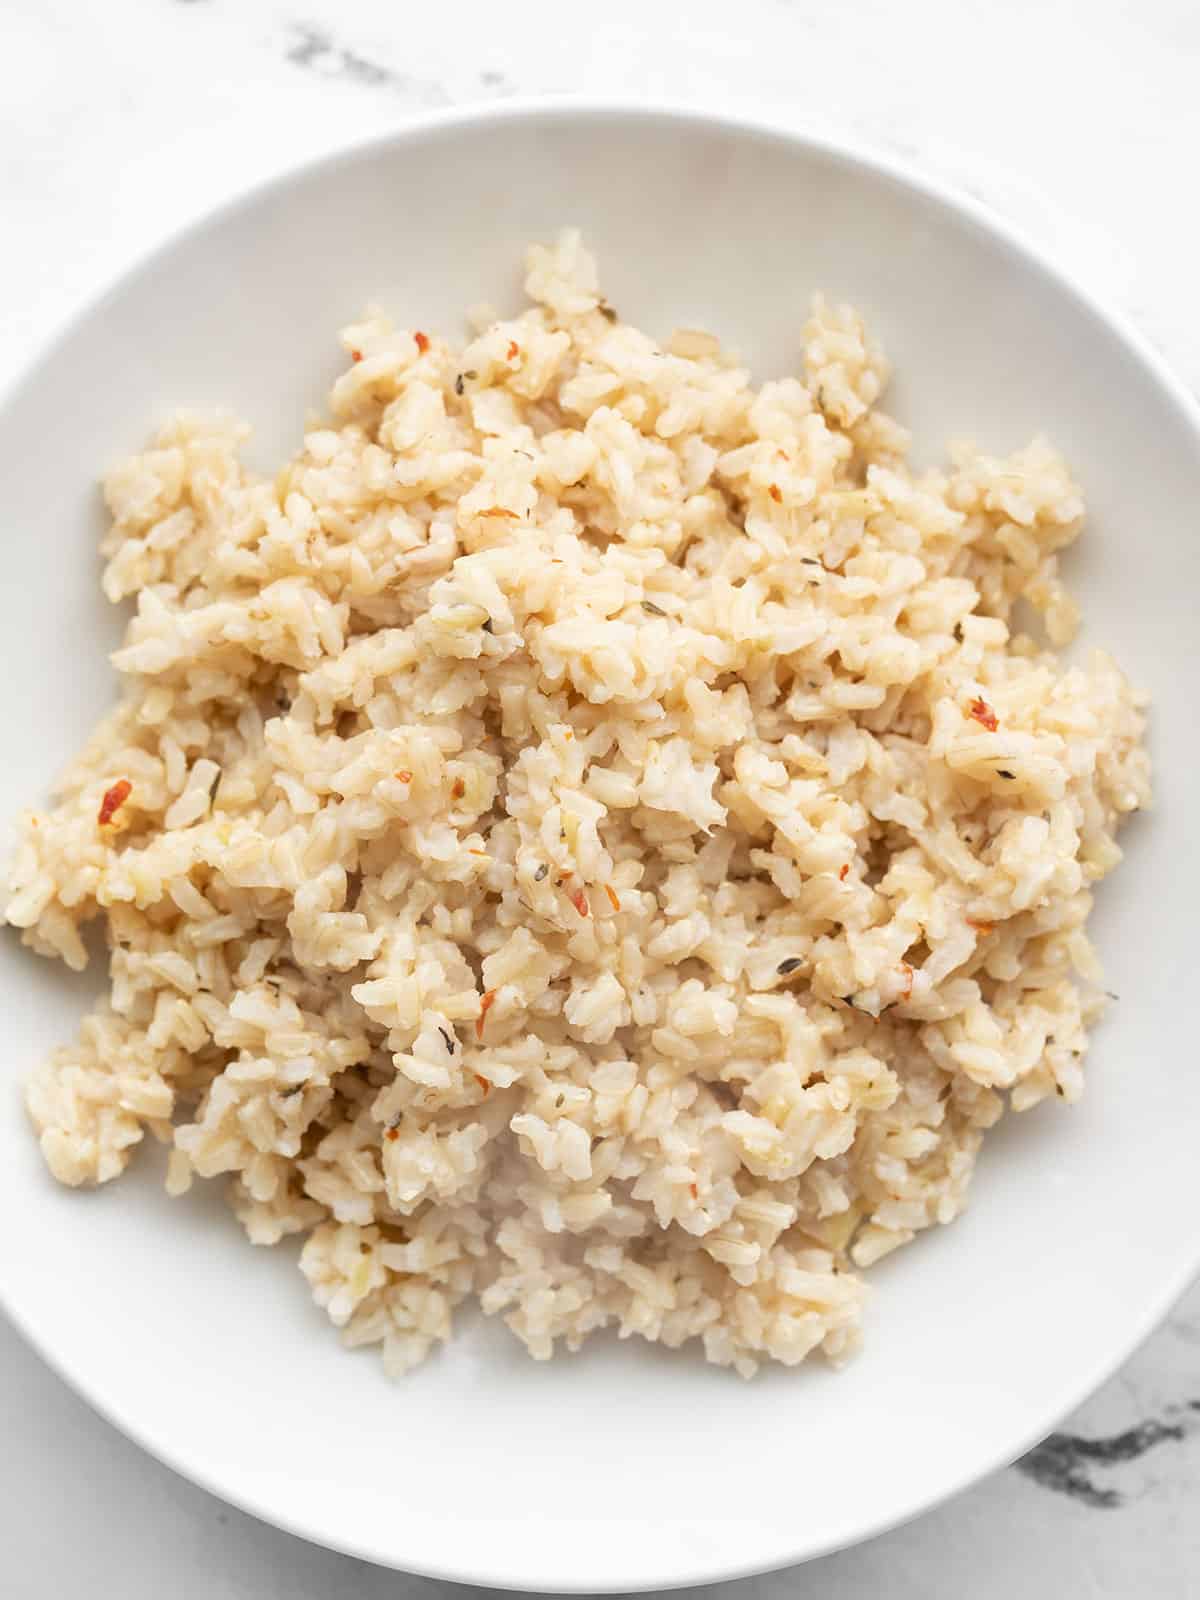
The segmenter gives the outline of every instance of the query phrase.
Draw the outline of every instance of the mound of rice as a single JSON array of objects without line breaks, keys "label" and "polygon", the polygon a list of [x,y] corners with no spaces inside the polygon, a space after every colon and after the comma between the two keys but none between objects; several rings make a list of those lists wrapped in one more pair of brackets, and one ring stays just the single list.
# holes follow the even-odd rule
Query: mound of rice
[{"label": "mound of rice", "polygon": [[1078,488],[1045,442],[1002,460],[957,447],[948,469],[912,476],[904,430],[876,409],[887,367],[854,311],[817,304],[805,331],[804,376],[755,387],[709,334],[680,331],[665,346],[618,321],[575,234],[528,254],[529,309],[514,320],[481,320],[464,350],[374,315],[343,334],[351,360],[295,458],[268,482],[239,464],[242,425],[185,415],[107,478],[106,597],[138,600],[117,665],[125,695],[59,785],[54,808],[25,817],[6,914],[33,949],[83,967],[82,923],[105,919],[111,995],[31,1082],[27,1099],[51,1172],[72,1186],[116,1178],[146,1130],[170,1144],[168,1190],[228,1174],[232,1206],[255,1244],[303,1234],[301,1269],[348,1344],[381,1343],[387,1370],[400,1374],[449,1334],[454,1305],[474,1295],[541,1359],[607,1325],[752,1373],[761,1359],[843,1358],[856,1344],[865,1295],[859,1270],[961,1210],[982,1134],[1006,1109],[1080,1095],[1087,1030],[1103,1003],[1085,927],[1093,884],[1118,861],[1117,824],[1149,799],[1141,700],[1102,653],[1071,667],[1016,626],[1018,601],[1057,647],[1077,623],[1055,567],[1084,514]]}]

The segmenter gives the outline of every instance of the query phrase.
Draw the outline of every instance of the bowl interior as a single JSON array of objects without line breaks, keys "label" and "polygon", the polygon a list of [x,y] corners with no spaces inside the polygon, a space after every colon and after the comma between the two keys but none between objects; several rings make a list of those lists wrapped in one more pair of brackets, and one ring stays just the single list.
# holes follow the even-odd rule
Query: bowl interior
[{"label": "bowl interior", "polygon": [[574,222],[599,253],[606,292],[624,317],[660,334],[679,324],[711,326],[742,351],[759,377],[795,369],[808,296],[817,287],[864,310],[896,364],[891,409],[914,428],[923,461],[957,435],[1006,450],[1044,429],[1070,457],[1094,512],[1070,571],[1085,608],[1086,642],[1102,642],[1152,695],[1158,808],[1127,831],[1127,861],[1102,890],[1095,926],[1118,1003],[1096,1038],[1083,1106],[1009,1119],[988,1144],[967,1216],[878,1268],[864,1354],[844,1371],[765,1372],[752,1384],[647,1347],[598,1341],[578,1358],[533,1365],[503,1328],[467,1317],[453,1346],[399,1386],[385,1383],[375,1358],[343,1354],[286,1251],[253,1251],[212,1190],[169,1204],[151,1152],[123,1182],[91,1196],[58,1190],[44,1174],[18,1102],[17,1081],[35,1059],[70,1033],[90,986],[0,940],[0,1002],[9,1082],[0,1098],[0,1298],[20,1325],[95,1405],[179,1470],[259,1514],[316,1540],[407,1569],[511,1587],[624,1588],[697,1581],[785,1563],[863,1537],[951,1492],[1018,1452],[1125,1356],[1184,1284],[1196,1262],[1194,1131],[1200,1112],[1187,979],[1200,859],[1187,836],[1198,802],[1191,734],[1198,643],[1200,452],[1192,416],[1136,349],[1057,279],[978,218],[872,165],[793,139],[698,117],[565,107],[453,118],[304,171],[217,215],[137,270],[75,324],[0,409],[7,576],[0,593],[9,667],[0,694],[10,744],[0,771],[0,813],[8,817],[44,789],[113,695],[104,657],[120,627],[98,595],[96,474],[177,405],[226,405],[252,420],[260,465],[292,446],[339,364],[336,330],[371,300],[424,327],[456,332],[470,303],[517,304],[523,245]]}]

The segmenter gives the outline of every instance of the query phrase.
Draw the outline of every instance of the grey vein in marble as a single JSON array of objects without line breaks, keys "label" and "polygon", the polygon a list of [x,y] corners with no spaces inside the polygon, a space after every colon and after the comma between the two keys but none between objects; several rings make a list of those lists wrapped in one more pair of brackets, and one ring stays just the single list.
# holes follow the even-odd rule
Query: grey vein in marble
[{"label": "grey vein in marble", "polygon": [[1181,1443],[1199,1424],[1200,1401],[1191,1401],[1171,1414],[1171,1419],[1150,1419],[1109,1437],[1089,1438],[1067,1432],[1055,1432],[1015,1464],[1016,1469],[1040,1486],[1064,1494],[1094,1509],[1118,1509],[1128,1498],[1122,1490],[1095,1482],[1092,1469],[1113,1467],[1134,1461],[1156,1447],[1167,1442]]},{"label": "grey vein in marble", "polygon": [[413,105],[438,106],[449,104],[449,98],[443,88],[434,82],[398,72],[385,64],[345,47],[325,28],[299,22],[291,25],[288,31],[290,42],[284,57],[291,64],[328,79],[341,79],[363,87],[386,90],[402,95]]}]

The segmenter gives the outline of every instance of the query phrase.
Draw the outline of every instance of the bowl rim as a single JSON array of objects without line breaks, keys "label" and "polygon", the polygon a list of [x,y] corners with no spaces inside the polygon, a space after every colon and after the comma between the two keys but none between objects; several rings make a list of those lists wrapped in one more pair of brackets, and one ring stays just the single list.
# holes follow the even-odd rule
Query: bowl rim
[{"label": "bowl rim", "polygon": [[[863,170],[947,212],[958,215],[1082,307],[1153,378],[1190,431],[1200,457],[1200,400],[1124,313],[1102,302],[1052,255],[982,201],[940,177],[857,136],[772,115],[746,112],[731,102],[714,111],[683,100],[564,93],[516,96],[411,114],[389,129],[339,142],[321,154],[276,169],[169,231],[72,303],[62,318],[0,387],[0,424],[38,368],[141,276],[158,269],[210,229],[251,210],[305,178],[331,173],[365,155],[452,131],[523,121],[549,124],[590,119],[616,123],[630,119],[710,129],[807,149],[850,170]],[[631,1593],[733,1581],[777,1571],[847,1549],[902,1526],[969,1489],[1032,1449],[1120,1368],[1160,1324],[1200,1274],[1200,1239],[1198,1235],[1193,1259],[1174,1272],[1145,1307],[1134,1335],[1081,1371],[1039,1430],[1005,1442],[954,1484],[902,1500],[887,1516],[868,1520],[856,1534],[844,1532],[736,1561],[698,1562],[665,1580],[660,1575],[638,1582],[586,1582],[570,1573],[536,1577],[498,1570],[482,1555],[460,1547],[439,1562],[400,1563],[394,1553],[302,1527],[252,1493],[229,1492],[207,1469],[191,1465],[158,1440],[149,1438],[140,1420],[91,1392],[86,1375],[45,1345],[0,1285],[0,1312],[44,1362],[89,1408],[160,1464],[211,1495],[266,1524],[312,1544],[392,1571],[489,1588],[520,1587],[532,1593]]]}]

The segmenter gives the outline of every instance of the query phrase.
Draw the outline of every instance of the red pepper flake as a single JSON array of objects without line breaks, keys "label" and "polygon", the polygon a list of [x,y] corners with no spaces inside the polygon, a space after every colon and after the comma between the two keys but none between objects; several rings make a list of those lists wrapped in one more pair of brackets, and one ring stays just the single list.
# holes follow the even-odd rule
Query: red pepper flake
[{"label": "red pepper flake", "polygon": [[476,1021],[475,1028],[477,1040],[482,1040],[486,1017],[496,998],[496,990],[489,990],[484,993],[481,999],[480,1013]]},{"label": "red pepper flake", "polygon": [[473,1074],[473,1075],[485,1098],[489,1095],[492,1086],[489,1080],[479,1074]]},{"label": "red pepper flake", "polygon": [[990,935],[994,930],[995,924],[991,921],[966,918],[967,924],[978,932],[983,936]]},{"label": "red pepper flake", "polygon": [[358,363],[362,361],[363,355],[361,351],[355,349],[350,352],[353,363]]},{"label": "red pepper flake", "polygon": [[430,342],[426,334],[420,331],[416,331],[413,336],[419,352],[423,354],[427,352],[429,348]]},{"label": "red pepper flake", "polygon": [[698,1198],[698,1186],[694,1183],[689,1185],[690,1192],[694,1200]]},{"label": "red pepper flake", "polygon": [[906,1002],[911,996],[913,987],[914,975],[913,968],[907,962],[901,961],[898,966],[905,978],[905,986],[902,997]]},{"label": "red pepper flake", "polygon": [[518,345],[515,341],[510,341],[506,354],[506,360],[511,361],[518,359],[520,353]]},{"label": "red pepper flake", "polygon": [[456,799],[461,799],[465,793],[465,781],[461,778],[456,778],[452,786],[451,791],[452,798]]},{"label": "red pepper flake", "polygon": [[584,889],[580,888],[570,896],[573,905],[581,918],[586,918],[589,914],[590,906]]},{"label": "red pepper flake", "polygon": [[848,875],[850,868],[850,863],[845,863],[840,869],[838,875],[840,881],[844,882]]},{"label": "red pepper flake", "polygon": [[393,1142],[399,1138],[399,1130],[394,1127],[390,1127],[385,1130],[384,1136],[388,1141]]},{"label": "red pepper flake", "polygon": [[132,786],[128,780],[122,778],[112,785],[104,794],[98,813],[98,823],[102,826],[108,825],[131,792]]},{"label": "red pepper flake", "polygon": [[621,903],[619,897],[611,885],[605,884],[604,888],[613,910],[618,913],[621,909]]},{"label": "red pepper flake", "polygon": [[413,777],[412,772],[404,769],[394,772],[395,779],[406,784],[411,784]]},{"label": "red pepper flake", "polygon": [[771,499],[777,503],[781,503],[782,499],[782,494],[779,486],[775,484],[771,484],[768,491]]},{"label": "red pepper flake", "polygon": [[999,723],[994,711],[988,703],[981,698],[977,697],[970,702],[967,710],[969,716],[976,721],[988,731],[993,732],[997,731]]}]

